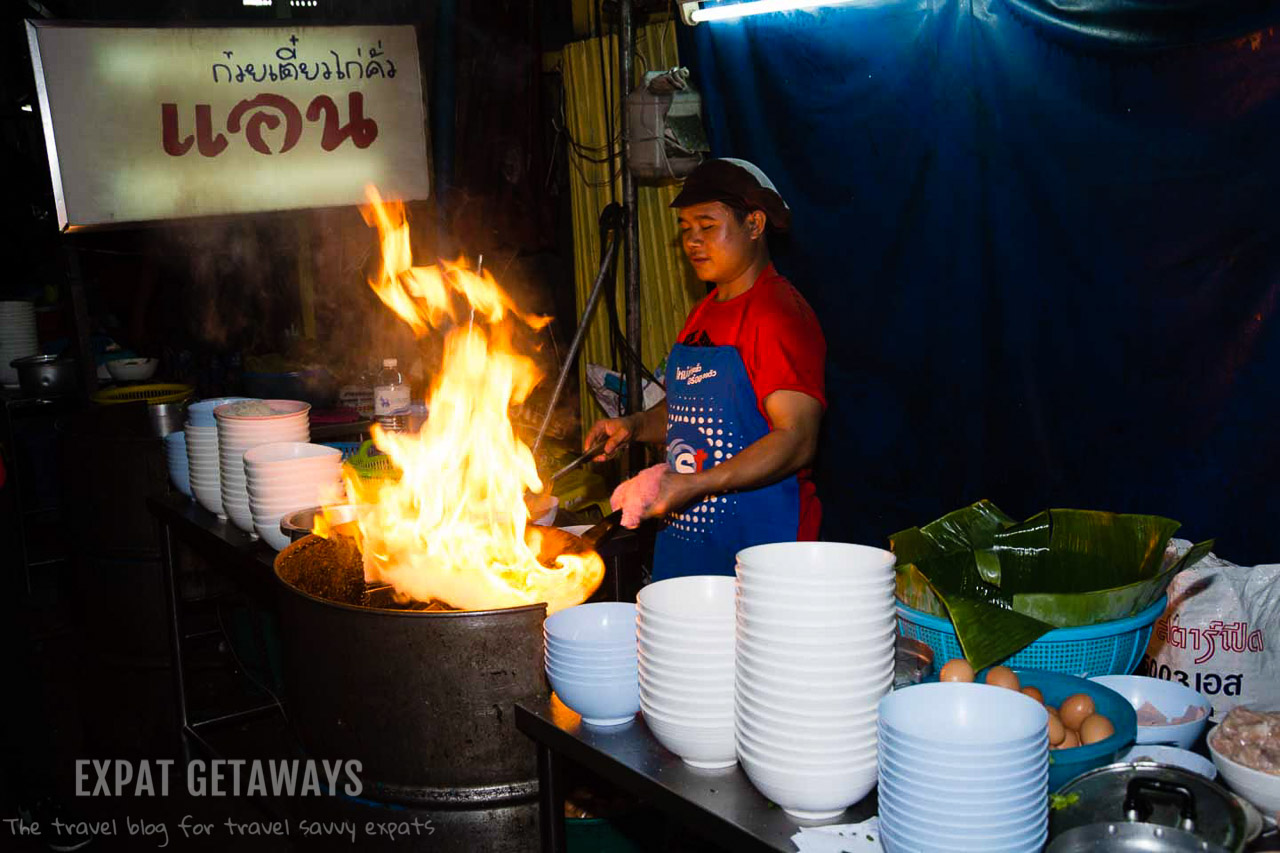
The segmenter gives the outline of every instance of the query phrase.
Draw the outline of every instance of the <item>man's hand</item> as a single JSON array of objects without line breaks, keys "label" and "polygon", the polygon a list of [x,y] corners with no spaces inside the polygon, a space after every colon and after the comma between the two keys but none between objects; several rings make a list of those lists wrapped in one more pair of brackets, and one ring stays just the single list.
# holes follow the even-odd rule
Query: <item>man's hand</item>
[{"label": "man's hand", "polygon": [[706,496],[698,476],[693,474],[681,474],[668,469],[663,472],[659,481],[657,497],[646,508],[643,514],[644,518],[662,517],[671,512],[678,511]]},{"label": "man's hand", "polygon": [[593,461],[603,461],[613,456],[621,449],[628,445],[634,437],[635,429],[635,423],[632,415],[620,418],[607,418],[596,421],[588,432],[584,440],[584,451],[589,449],[601,441],[607,439],[601,453],[595,457]]}]

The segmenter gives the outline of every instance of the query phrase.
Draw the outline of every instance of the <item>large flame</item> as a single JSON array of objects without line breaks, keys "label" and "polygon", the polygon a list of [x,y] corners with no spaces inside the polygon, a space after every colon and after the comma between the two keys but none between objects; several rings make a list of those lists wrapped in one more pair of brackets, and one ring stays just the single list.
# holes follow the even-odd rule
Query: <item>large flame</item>
[{"label": "large flame", "polygon": [[[533,361],[517,352],[512,341],[516,323],[539,329],[550,319],[521,313],[488,272],[477,274],[460,262],[428,267],[413,267],[408,225],[400,202],[384,202],[371,186],[365,219],[380,231],[382,267],[370,284],[377,295],[420,336],[447,329],[441,369],[429,393],[429,418],[419,434],[389,433],[373,427],[374,442],[403,473],[398,481],[367,481],[348,476],[348,494],[356,504],[358,533],[368,580],[389,582],[401,593],[422,601],[438,600],[466,610],[510,607],[546,601],[549,613],[584,601],[600,585],[605,567],[596,554],[561,554],[552,568],[539,563],[537,531],[527,531],[526,489],[537,493],[542,487],[532,453],[513,428],[509,410],[525,401],[542,377]],[[316,531],[323,533],[329,525],[321,520]]]}]

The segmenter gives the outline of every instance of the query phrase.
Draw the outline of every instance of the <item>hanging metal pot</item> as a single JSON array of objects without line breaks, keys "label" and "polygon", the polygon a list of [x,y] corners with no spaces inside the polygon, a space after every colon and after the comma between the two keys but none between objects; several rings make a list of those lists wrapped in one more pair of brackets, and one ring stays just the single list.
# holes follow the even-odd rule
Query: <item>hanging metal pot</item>
[{"label": "hanging metal pot", "polygon": [[1214,782],[1176,766],[1148,762],[1107,765],[1079,776],[1059,790],[1051,811],[1048,853],[1074,853],[1110,851],[1141,851],[1145,853],[1196,851],[1203,853],[1239,853],[1247,842],[1245,814],[1236,798]]}]

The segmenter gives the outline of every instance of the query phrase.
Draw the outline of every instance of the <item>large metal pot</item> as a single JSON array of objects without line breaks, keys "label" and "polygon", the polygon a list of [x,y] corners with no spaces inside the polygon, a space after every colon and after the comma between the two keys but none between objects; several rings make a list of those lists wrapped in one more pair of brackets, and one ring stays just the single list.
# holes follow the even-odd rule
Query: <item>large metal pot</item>
[{"label": "large metal pot", "polygon": [[1093,770],[1074,778],[1056,793],[1062,806],[1051,811],[1049,853],[1083,853],[1089,851],[1156,853],[1197,850],[1207,853],[1238,853],[1246,842],[1246,815],[1236,798],[1214,782],[1182,768],[1148,761],[1115,764]]},{"label": "large metal pot", "polygon": [[78,387],[76,359],[50,355],[34,355],[13,360],[9,365],[17,370],[20,387],[23,393],[33,396],[49,396],[74,393]]},{"label": "large metal pot", "polygon": [[[363,590],[363,570],[358,551],[346,536],[329,540],[310,535],[283,549],[274,563],[280,585],[285,688],[290,716],[308,753],[317,758],[361,761],[366,796],[383,801],[475,807],[534,796],[538,787],[534,744],[514,728],[513,705],[519,700],[549,695],[543,671],[543,604],[491,611],[416,611],[343,603],[340,590]],[[317,573],[333,572],[322,580],[324,595],[318,594]]]}]

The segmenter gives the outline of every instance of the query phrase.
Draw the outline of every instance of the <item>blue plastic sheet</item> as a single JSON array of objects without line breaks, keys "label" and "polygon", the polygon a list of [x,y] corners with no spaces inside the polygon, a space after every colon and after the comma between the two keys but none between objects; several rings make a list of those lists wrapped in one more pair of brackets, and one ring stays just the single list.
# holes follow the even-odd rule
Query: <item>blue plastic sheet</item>
[{"label": "blue plastic sheet", "polygon": [[1050,506],[1156,513],[1179,519],[1189,539],[1219,538],[1218,552],[1242,564],[1280,560],[1280,341],[1276,315],[1280,276],[1280,51],[1273,4],[976,0],[970,3],[907,0],[771,15],[681,29],[682,47],[706,100],[714,151],[755,161],[771,176],[794,210],[794,231],[774,255],[823,320],[829,346],[829,406],[817,474],[825,509],[824,538],[871,542],[985,496],[1019,517]]}]

